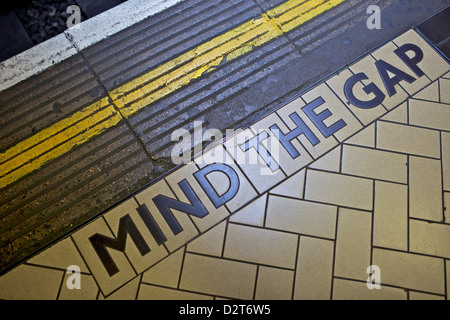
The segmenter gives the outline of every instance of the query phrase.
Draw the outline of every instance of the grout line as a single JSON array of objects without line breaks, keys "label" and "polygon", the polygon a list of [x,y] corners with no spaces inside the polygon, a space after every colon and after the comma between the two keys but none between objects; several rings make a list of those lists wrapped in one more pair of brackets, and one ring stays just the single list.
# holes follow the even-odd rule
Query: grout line
[{"label": "grout line", "polygon": [[374,245],[373,248],[387,251],[391,251],[393,252],[419,256],[426,257],[434,259],[449,259],[447,258],[442,256],[438,256],[424,253],[414,251],[410,251],[408,248],[406,251],[404,250],[392,248],[378,246]]},{"label": "grout line", "polygon": [[294,300],[295,296],[295,291],[297,275],[298,265],[300,253],[300,246],[301,236],[299,235],[297,240],[297,244],[295,262],[295,267],[293,275],[292,289],[291,296],[291,300]]},{"label": "grout line", "polygon": [[265,201],[264,212],[263,223],[263,227],[261,228],[266,228],[266,224],[268,208],[269,201],[270,195],[267,193]]},{"label": "grout line", "polygon": [[60,295],[63,287],[64,285],[64,281],[66,273],[64,272],[61,273],[63,274],[62,277],[61,282],[57,293],[56,300],[59,300],[60,299]]},{"label": "grout line", "polygon": [[[183,255],[182,259],[179,273],[178,278],[177,286],[177,290],[181,290],[180,288],[182,276],[184,268],[185,259],[188,252],[186,251],[187,247],[187,245],[186,245],[181,248],[183,249],[178,249],[183,251]],[[172,253],[168,255],[170,256]]]},{"label": "grout line", "polygon": [[228,228],[230,221],[229,223],[229,218],[227,218],[227,223],[226,221],[225,228],[223,238],[221,254],[220,253],[220,258],[225,258],[225,254],[224,256],[226,244],[228,233]]},{"label": "grout line", "polygon": [[442,223],[445,223],[446,221],[445,199],[444,186],[444,177],[443,158],[443,132],[441,132],[439,136],[440,142],[440,166],[441,180],[442,200]]},{"label": "grout line", "polygon": [[444,103],[442,102],[441,91],[441,79],[442,77],[439,78],[435,81],[437,81],[438,89],[438,99],[439,103]]},{"label": "grout line", "polygon": [[307,182],[307,174],[309,169],[310,171],[309,167],[307,167],[303,169],[305,172],[303,182],[303,188],[301,198],[304,199],[305,199],[306,194]]},{"label": "grout line", "polygon": [[136,292],[135,299],[133,300],[137,301],[139,296],[140,289],[142,284],[143,274],[145,273],[141,273],[138,277],[139,277],[138,286]]},{"label": "grout line", "polygon": [[444,282],[445,292],[445,296],[447,300],[450,300],[449,293],[450,288],[448,288],[449,278],[448,278],[450,275],[448,274],[447,273],[447,265],[449,264],[450,260],[448,260],[444,259]]},{"label": "grout line", "polygon": [[411,125],[410,120],[410,99],[413,97],[411,97],[407,99],[407,124],[408,126]]},{"label": "grout line", "polygon": [[[373,264],[373,248],[374,244],[375,228],[375,213],[376,193],[376,181],[374,178],[373,183],[373,193],[371,219],[371,234],[370,253],[370,266],[374,265]],[[371,276],[372,274],[372,267],[371,270]]]},{"label": "grout line", "polygon": [[193,294],[207,296],[213,298],[212,300],[214,300],[218,297],[227,299],[231,300],[235,300],[236,298],[229,296],[215,295],[211,293],[206,293],[198,291],[189,290],[185,289],[175,289],[172,287],[158,284],[148,283],[143,282],[142,285],[150,287],[154,287],[166,289],[173,290],[186,293],[191,293]]},{"label": "grout line", "polygon": [[330,296],[330,300],[333,300],[334,286],[334,279],[336,278],[335,273],[336,259],[338,235],[339,216],[340,216],[341,207],[337,207],[336,213],[335,228],[335,235],[333,253],[332,272],[331,277]]},{"label": "grout line", "polygon": [[255,279],[254,283],[253,296],[253,300],[256,300],[256,292],[258,285],[258,279],[260,266],[259,263],[256,267]]},{"label": "grout line", "polygon": [[410,249],[410,207],[411,189],[411,185],[410,187],[411,180],[410,176],[411,168],[411,157],[409,154],[407,157],[407,183],[408,181],[407,188],[407,250],[409,253]]},{"label": "grout line", "polygon": [[278,266],[274,265],[266,264],[259,262],[254,262],[246,260],[242,260],[235,258],[230,258],[226,257],[222,258],[215,256],[210,255],[208,254],[193,252],[189,252],[189,254],[194,255],[215,259],[227,261],[237,262],[237,263],[250,265],[257,266],[263,266],[269,268],[277,269],[280,270],[293,272],[295,270],[296,266],[292,268]]},{"label": "grout line", "polygon": [[[275,232],[276,233],[283,233],[295,236],[301,236],[318,239],[323,240],[332,241],[336,240],[333,238],[326,238],[326,237],[309,234],[301,233],[293,231],[289,231],[282,229],[278,229],[271,227],[263,227],[254,225],[250,225],[238,222],[230,222],[230,224],[244,227],[262,230]],[[353,210],[358,210],[360,209],[350,209]],[[349,208],[341,207],[347,209]],[[362,210],[361,210],[361,211],[366,212]]]},{"label": "grout line", "polygon": [[[30,266],[46,269],[56,271],[62,271],[66,272],[67,270],[67,269],[56,267],[44,265],[37,264],[35,263],[26,262],[23,264]],[[84,272],[80,272],[81,275],[91,275],[90,273]]]},{"label": "grout line", "polygon": [[[402,290],[406,292],[407,294],[407,298],[409,301],[409,293],[410,291],[427,294],[436,296],[440,297],[444,297],[444,295],[427,291],[425,291],[403,287],[391,284],[383,284],[383,287],[393,288]],[[339,279],[342,280],[355,282],[362,283],[366,284],[366,281],[357,279],[349,278],[341,276],[335,276],[335,279]]]},{"label": "grout line", "polygon": [[95,301],[98,301],[102,295],[103,298],[103,296],[99,288],[100,287],[97,287],[97,291]]}]

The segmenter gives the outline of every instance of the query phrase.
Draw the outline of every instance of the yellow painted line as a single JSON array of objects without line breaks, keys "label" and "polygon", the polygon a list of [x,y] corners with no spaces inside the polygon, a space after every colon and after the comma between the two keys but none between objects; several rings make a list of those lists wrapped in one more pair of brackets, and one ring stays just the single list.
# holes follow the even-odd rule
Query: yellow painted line
[{"label": "yellow painted line", "polygon": [[346,0],[290,0],[264,14],[258,19],[251,20],[187,52],[110,92],[109,95],[119,109],[120,113],[105,98],[84,108],[84,109],[25,140],[0,155],[0,189],[41,167],[46,163],[68,152],[75,146],[88,141],[93,137],[118,124],[122,117],[128,117],[158,100],[189,84],[192,80],[198,78],[221,63],[235,59],[295,28],[345,1]]},{"label": "yellow painted line", "polygon": [[[0,162],[6,158],[9,158],[0,165],[0,188],[6,186],[29,173],[38,169],[48,162],[66,153],[76,146],[88,141],[93,137],[113,126],[117,125],[122,118],[116,111],[113,106],[110,105],[94,114],[89,113],[94,109],[104,107],[106,97],[97,103],[90,106],[68,118],[57,123],[53,126],[44,130],[32,137],[23,141],[9,150],[6,154],[2,155]],[[82,118],[83,115],[87,117]]]}]

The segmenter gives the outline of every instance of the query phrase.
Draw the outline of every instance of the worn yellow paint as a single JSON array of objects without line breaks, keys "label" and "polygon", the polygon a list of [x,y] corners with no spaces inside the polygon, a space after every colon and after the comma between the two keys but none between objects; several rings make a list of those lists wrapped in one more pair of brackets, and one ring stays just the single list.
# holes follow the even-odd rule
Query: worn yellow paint
[{"label": "worn yellow paint", "polygon": [[59,122],[53,126],[40,132],[34,136],[16,145],[0,158],[0,188],[4,187],[31,172],[41,167],[46,163],[64,154],[69,151],[74,147],[83,143],[107,129],[117,124],[121,118],[112,105],[107,105],[107,98],[105,98],[95,104],[88,107],[70,117]]},{"label": "worn yellow paint", "polygon": [[341,3],[346,0],[290,0],[264,14],[260,18],[251,20],[181,55],[110,92],[109,95],[117,109],[105,98],[84,108],[84,109],[25,140],[0,155],[0,188],[4,187],[69,151],[75,146],[90,140],[94,136],[118,124],[123,117],[127,118],[141,109],[187,85],[194,79],[198,78],[224,61],[230,61],[239,57],[297,27]]}]

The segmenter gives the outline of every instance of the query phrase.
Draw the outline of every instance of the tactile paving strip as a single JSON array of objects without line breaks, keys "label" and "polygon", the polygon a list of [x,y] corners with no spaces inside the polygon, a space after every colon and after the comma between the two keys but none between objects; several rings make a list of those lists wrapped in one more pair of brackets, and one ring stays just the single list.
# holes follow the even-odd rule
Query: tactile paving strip
[{"label": "tactile paving strip", "polygon": [[[123,299],[213,299],[226,298],[251,299],[448,299],[450,264],[450,218],[446,209],[450,202],[450,65],[415,30],[409,30],[323,82],[234,137],[141,191],[68,237],[0,278],[0,297],[7,299],[27,298],[74,299],[118,298]],[[72,265],[80,266],[82,289],[69,291],[66,282],[70,275],[65,270]],[[369,289],[366,282],[372,266],[378,266],[381,273],[381,290]],[[249,152],[260,157],[256,165],[242,161]]]}]

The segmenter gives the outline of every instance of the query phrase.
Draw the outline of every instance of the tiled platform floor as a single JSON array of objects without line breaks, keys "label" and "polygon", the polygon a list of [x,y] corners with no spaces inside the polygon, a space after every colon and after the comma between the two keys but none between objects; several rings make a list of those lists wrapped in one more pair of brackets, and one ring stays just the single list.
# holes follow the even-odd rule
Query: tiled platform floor
[{"label": "tiled platform floor", "polygon": [[[450,200],[450,65],[414,31],[410,30],[328,79],[227,142],[155,183],[53,246],[0,278],[0,299],[276,299],[450,299],[450,218],[448,210]],[[68,290],[67,281],[72,276],[65,271],[72,265],[80,266],[81,290]],[[366,283],[371,265],[379,266],[381,289],[369,290]],[[257,150],[261,160],[260,164],[243,164],[241,156]],[[210,164],[203,161],[223,153],[225,159]],[[279,150],[279,158],[267,153],[268,146]],[[270,128],[282,130],[278,138],[270,134]],[[385,96],[369,107],[365,102]]]}]

